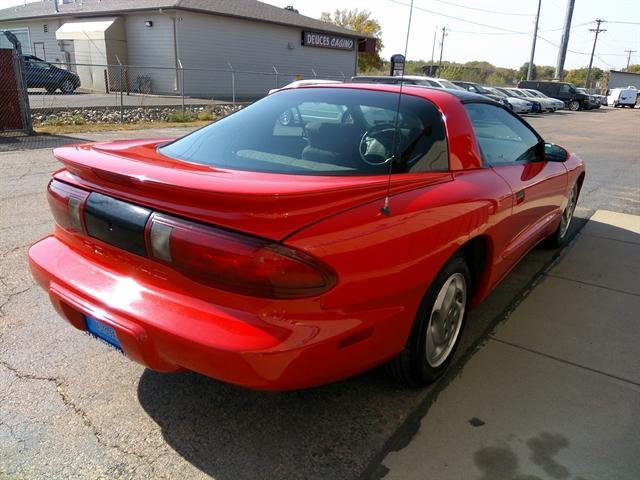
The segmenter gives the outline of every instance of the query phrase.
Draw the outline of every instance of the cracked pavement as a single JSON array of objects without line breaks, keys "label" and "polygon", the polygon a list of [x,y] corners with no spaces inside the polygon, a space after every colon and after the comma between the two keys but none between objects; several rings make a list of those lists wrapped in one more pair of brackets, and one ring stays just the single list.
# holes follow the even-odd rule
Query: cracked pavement
[{"label": "cracked pavement", "polygon": [[[178,136],[186,130],[165,130],[77,135],[75,139],[59,137],[0,150],[0,478],[214,478],[222,480],[273,478],[356,478],[368,472],[391,437],[420,404],[437,393],[437,388],[411,391],[398,386],[376,370],[336,384],[298,392],[268,393],[243,390],[190,373],[165,375],[149,371],[66,324],[56,315],[45,293],[35,285],[28,271],[26,252],[29,245],[51,231],[52,221],[44,193],[50,174],[59,167],[51,155],[50,147],[67,142],[142,136]],[[563,112],[526,119],[548,140],[568,146],[588,161],[587,178],[576,215],[586,217],[598,207],[640,215],[638,139],[640,111],[603,109],[591,112]],[[458,356],[461,363],[474,351],[481,339],[531,287],[532,281],[554,257],[554,252],[536,248],[471,317]]]}]

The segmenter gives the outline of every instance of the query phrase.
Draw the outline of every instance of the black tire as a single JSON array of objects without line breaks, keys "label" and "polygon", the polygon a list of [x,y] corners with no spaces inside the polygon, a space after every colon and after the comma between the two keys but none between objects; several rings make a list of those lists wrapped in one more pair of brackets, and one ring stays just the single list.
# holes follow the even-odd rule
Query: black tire
[{"label": "black tire", "polygon": [[53,87],[49,86],[50,87],[45,87],[46,92],[50,94],[53,94],[57,89],[57,87]]},{"label": "black tire", "polygon": [[[419,387],[427,385],[438,379],[446,370],[450,364],[460,341],[466,319],[467,308],[471,293],[471,274],[466,262],[461,255],[456,255],[447,261],[430,286],[421,303],[419,308],[407,342],[403,350],[385,366],[391,376],[402,384],[412,387]],[[427,330],[430,326],[432,320],[434,305],[444,285],[453,278],[460,279],[460,274],[466,286],[466,294],[463,302],[464,308],[461,316],[460,325],[456,332],[453,345],[441,362],[435,367],[430,364],[427,358]]]},{"label": "black tire", "polygon": [[578,111],[580,108],[580,102],[579,102],[576,100],[569,102],[568,108],[572,111]]},{"label": "black tire", "polygon": [[[555,232],[550,236],[548,238],[545,243],[550,248],[560,248],[566,245],[568,238],[568,232],[578,199],[579,189],[577,182],[571,189],[568,203],[562,213],[561,221]],[[569,215],[568,222],[565,216],[567,213]],[[566,210],[570,208],[570,211]]]},{"label": "black tire", "polygon": [[74,92],[76,88],[75,83],[71,80],[67,79],[62,82],[59,87],[62,93],[65,94],[70,94]]}]

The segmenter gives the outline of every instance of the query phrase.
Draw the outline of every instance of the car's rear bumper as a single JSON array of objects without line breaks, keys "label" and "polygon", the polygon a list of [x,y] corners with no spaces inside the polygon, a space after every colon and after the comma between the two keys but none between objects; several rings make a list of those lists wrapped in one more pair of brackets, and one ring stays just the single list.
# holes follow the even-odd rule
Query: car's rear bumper
[{"label": "car's rear bumper", "polygon": [[324,319],[323,312],[313,311],[295,314],[267,308],[254,308],[249,300],[242,311],[222,307],[185,294],[155,287],[125,275],[72,248],[54,236],[50,236],[33,245],[28,253],[32,275],[46,291],[59,314],[77,329],[86,331],[85,314],[114,327],[123,350],[128,357],[154,370],[168,372],[188,369],[227,382],[251,388],[277,390],[304,388],[344,378],[372,367],[391,357],[402,348],[405,336],[399,327],[398,312],[389,313],[390,309],[357,313],[328,310]]}]

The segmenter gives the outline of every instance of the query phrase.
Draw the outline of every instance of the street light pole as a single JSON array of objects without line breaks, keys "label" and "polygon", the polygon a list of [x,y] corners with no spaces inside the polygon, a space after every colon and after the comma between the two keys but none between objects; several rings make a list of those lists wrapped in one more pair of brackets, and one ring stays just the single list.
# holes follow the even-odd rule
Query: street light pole
[{"label": "street light pole", "polygon": [[605,21],[601,19],[596,19],[597,27],[594,29],[589,29],[589,31],[595,32],[595,36],[592,50],[586,79],[585,84],[585,88],[588,88],[589,83],[591,74],[593,59],[595,52],[596,45],[599,33],[607,31],[600,28],[601,23]]},{"label": "street light pole", "polygon": [[538,28],[539,18],[541,6],[541,0],[538,0],[538,6],[537,13],[535,19],[535,25],[533,35],[532,45],[529,63],[528,67],[527,80],[532,80],[534,64],[533,65],[534,59]]}]

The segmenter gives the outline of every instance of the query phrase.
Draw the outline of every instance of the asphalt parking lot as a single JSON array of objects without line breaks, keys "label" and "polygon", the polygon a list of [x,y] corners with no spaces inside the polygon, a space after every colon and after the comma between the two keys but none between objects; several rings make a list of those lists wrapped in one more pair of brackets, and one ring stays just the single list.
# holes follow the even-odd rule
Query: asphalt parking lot
[{"label": "asphalt parking lot", "polygon": [[[481,307],[471,313],[457,360],[449,374],[430,389],[412,390],[398,386],[377,369],[336,384],[298,392],[268,393],[238,389],[192,373],[160,374],[149,371],[69,327],[54,312],[45,293],[34,285],[26,265],[26,250],[30,244],[51,230],[51,219],[44,192],[49,176],[58,166],[49,153],[52,146],[71,141],[138,136],[138,132],[119,132],[21,142],[0,148],[0,256],[2,261],[0,291],[0,478],[214,478],[219,480],[273,478],[329,479],[365,478],[377,473],[384,452],[394,448],[389,441],[406,443],[414,433],[406,427],[408,419],[426,413],[470,358],[478,354],[488,333],[530,292],[532,283],[559,253],[539,248],[531,252]],[[640,216],[640,110],[601,109],[589,112],[563,112],[526,118],[547,140],[564,145],[587,161],[587,175],[573,225],[573,235],[597,208]],[[146,131],[141,136],[179,135],[180,130]]]}]

